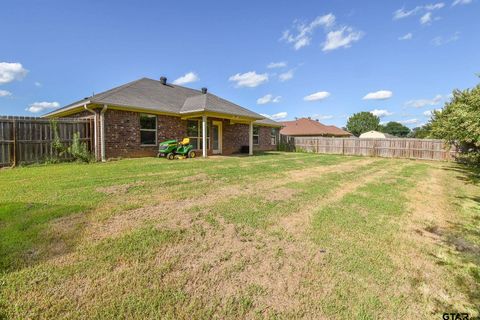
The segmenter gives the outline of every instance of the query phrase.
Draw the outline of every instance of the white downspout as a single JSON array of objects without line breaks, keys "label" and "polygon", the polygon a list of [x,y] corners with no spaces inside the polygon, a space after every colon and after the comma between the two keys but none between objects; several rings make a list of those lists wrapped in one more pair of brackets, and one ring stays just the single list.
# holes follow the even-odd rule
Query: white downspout
[{"label": "white downspout", "polygon": [[100,142],[101,146],[101,161],[104,162],[106,161],[105,152],[105,129],[104,118],[104,114],[107,109],[107,104],[106,106],[105,104],[100,113],[100,120],[101,134],[101,138]]},{"label": "white downspout", "polygon": [[250,156],[253,155],[253,122],[250,122],[249,127],[249,154]]},{"label": "white downspout", "polygon": [[97,127],[97,113],[94,111],[90,109],[89,110],[86,104],[84,105],[84,109],[88,111],[94,115],[94,150],[95,160],[98,160],[98,146]]},{"label": "white downspout", "polygon": [[206,158],[207,156],[207,142],[206,144],[207,138],[207,119],[206,115],[203,115],[202,118],[202,154],[203,158]]}]

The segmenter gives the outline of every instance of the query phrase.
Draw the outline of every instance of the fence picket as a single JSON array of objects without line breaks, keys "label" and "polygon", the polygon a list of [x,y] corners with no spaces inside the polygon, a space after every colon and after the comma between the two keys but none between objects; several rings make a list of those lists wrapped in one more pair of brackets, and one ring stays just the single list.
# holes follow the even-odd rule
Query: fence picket
[{"label": "fence picket", "polygon": [[[44,161],[53,156],[53,143],[54,136],[51,127],[50,120],[42,118],[28,117],[12,117],[0,116],[0,166],[15,166],[20,163],[31,163]],[[74,132],[79,132],[80,140],[87,143],[88,150],[92,151],[93,146],[90,142],[94,138],[90,135],[93,133],[90,129],[92,125],[92,119],[69,119],[65,118],[57,120],[60,141],[66,148],[72,144]]]},{"label": "fence picket", "polygon": [[326,154],[333,154],[356,155],[382,157],[419,159],[428,160],[451,160],[456,156],[457,152],[453,146],[449,147],[443,140],[427,139],[393,138],[395,139],[370,139],[348,138],[312,137],[292,137],[280,135],[280,144],[285,151],[302,151]]}]

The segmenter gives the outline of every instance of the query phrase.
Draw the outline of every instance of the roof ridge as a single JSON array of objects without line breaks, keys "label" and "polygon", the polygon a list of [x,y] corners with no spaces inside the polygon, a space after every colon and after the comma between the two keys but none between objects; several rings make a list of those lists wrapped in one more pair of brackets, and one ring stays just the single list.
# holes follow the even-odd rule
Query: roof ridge
[{"label": "roof ridge", "polygon": [[104,99],[105,99],[113,94],[118,92],[119,91],[129,87],[136,83],[146,79],[151,80],[145,77],[142,77],[142,78],[132,81],[123,85],[118,86],[113,88],[109,90],[107,90],[98,94],[93,95],[90,100],[94,101],[96,96],[104,95],[106,95],[101,98]]},{"label": "roof ridge", "polygon": [[223,101],[225,101],[234,105],[240,108],[245,111],[249,112],[254,113],[264,118],[266,118],[258,113],[243,107],[235,103],[228,100],[222,98],[214,94],[210,93],[207,92],[205,95],[210,95]]}]

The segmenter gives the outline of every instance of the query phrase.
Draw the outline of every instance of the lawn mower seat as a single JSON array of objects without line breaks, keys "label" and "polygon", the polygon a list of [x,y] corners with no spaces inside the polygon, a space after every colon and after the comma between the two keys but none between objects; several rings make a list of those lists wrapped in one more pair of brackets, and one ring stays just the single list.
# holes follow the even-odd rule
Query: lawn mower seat
[{"label": "lawn mower seat", "polygon": [[189,138],[182,138],[184,139],[180,142],[180,146],[181,145],[185,146],[189,144],[190,142]]}]

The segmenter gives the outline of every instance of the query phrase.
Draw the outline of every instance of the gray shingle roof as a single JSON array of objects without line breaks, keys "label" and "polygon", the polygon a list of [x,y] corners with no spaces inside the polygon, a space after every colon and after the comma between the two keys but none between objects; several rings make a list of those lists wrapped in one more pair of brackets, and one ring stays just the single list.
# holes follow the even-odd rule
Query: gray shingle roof
[{"label": "gray shingle roof", "polygon": [[[98,104],[104,104],[128,107],[135,107],[148,110],[178,114],[187,114],[192,112],[205,111],[216,112],[236,116],[242,116],[261,120],[263,116],[224,99],[218,97],[210,93],[204,94],[200,91],[168,83],[164,85],[159,81],[142,77],[141,79],[128,83],[104,92],[94,95],[88,99],[91,103]],[[76,103],[59,109],[49,114],[52,115],[82,101],[81,100]]]},{"label": "gray shingle roof", "polygon": [[254,123],[256,124],[272,126],[276,127],[280,127],[284,126],[280,123],[275,121],[268,118],[263,118],[265,119],[257,120]]}]

